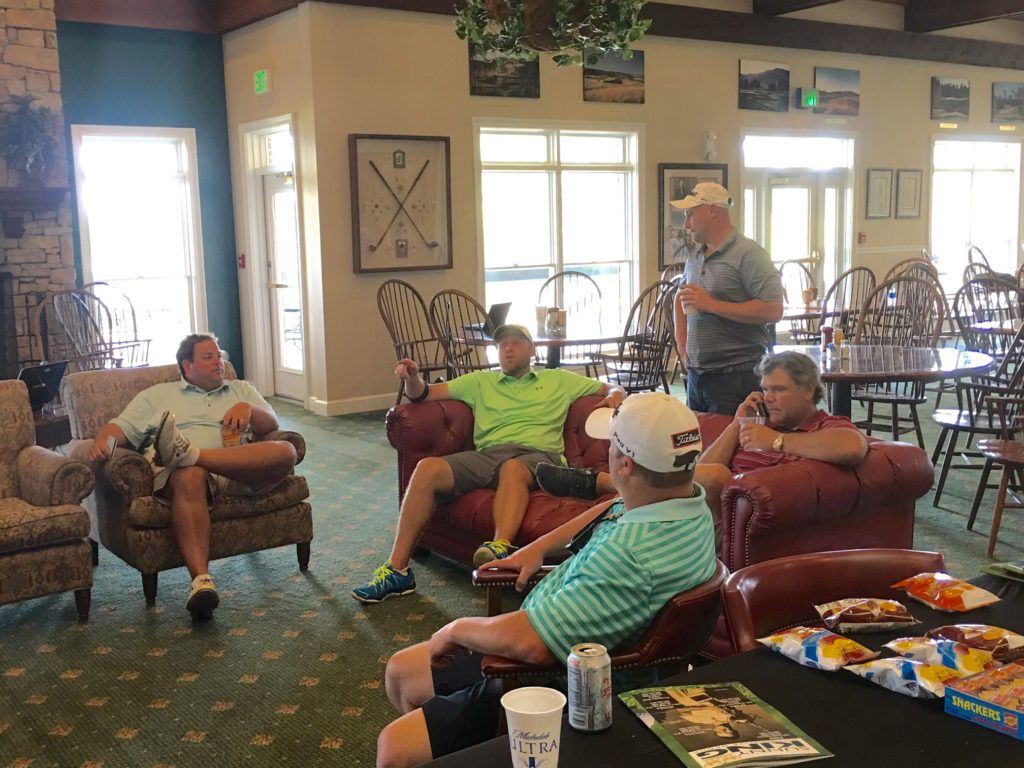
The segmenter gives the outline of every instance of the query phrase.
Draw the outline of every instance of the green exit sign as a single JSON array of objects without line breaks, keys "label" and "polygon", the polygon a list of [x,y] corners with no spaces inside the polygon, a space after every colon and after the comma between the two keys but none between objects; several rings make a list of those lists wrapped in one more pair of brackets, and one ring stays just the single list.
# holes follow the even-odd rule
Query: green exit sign
[{"label": "green exit sign", "polygon": [[253,73],[253,87],[255,95],[261,95],[270,92],[270,73],[269,69],[261,69]]},{"label": "green exit sign", "polygon": [[806,109],[818,106],[819,100],[819,93],[817,89],[811,88],[796,88],[796,104],[798,108]]}]

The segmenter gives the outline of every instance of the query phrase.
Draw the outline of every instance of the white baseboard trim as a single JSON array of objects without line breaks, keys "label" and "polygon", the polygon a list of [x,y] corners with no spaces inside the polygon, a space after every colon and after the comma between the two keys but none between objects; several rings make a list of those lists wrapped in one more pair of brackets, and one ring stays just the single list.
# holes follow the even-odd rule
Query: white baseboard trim
[{"label": "white baseboard trim", "polygon": [[335,416],[387,409],[394,405],[395,399],[395,392],[391,393],[332,400],[324,400],[311,396],[308,401],[307,409],[317,415],[324,416]]}]

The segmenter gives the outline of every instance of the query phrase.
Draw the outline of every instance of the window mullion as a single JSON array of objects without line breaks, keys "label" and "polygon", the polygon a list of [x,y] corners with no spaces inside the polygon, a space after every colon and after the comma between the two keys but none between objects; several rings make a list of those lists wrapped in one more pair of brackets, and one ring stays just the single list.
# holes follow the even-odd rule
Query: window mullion
[{"label": "window mullion", "polygon": [[554,236],[553,251],[555,258],[555,273],[563,271],[564,256],[563,251],[562,210],[561,198],[562,190],[560,146],[559,148],[560,132],[554,131],[552,137],[553,158],[555,162],[555,168],[552,175],[553,188],[552,202],[553,206]]}]

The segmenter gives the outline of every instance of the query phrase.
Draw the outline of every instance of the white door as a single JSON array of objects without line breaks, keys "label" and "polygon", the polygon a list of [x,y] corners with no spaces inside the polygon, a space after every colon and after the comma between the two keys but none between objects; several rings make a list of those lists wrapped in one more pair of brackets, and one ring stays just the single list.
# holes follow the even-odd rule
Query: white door
[{"label": "white door", "polygon": [[263,186],[267,263],[273,342],[274,394],[302,401],[306,395],[304,355],[303,316],[296,198],[293,175],[289,172],[263,176]]},{"label": "white door", "polygon": [[763,243],[776,264],[786,261],[797,261],[809,268],[821,297],[845,267],[844,246],[846,239],[844,210],[847,204],[847,192],[843,172],[770,172],[759,171],[751,173],[745,196],[745,206],[754,210],[744,210],[744,234]]}]

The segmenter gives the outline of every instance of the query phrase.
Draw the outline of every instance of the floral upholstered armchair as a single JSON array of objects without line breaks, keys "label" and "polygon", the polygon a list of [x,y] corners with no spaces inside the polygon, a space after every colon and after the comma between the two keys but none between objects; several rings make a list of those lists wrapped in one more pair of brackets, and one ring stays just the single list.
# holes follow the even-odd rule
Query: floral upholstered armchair
[{"label": "floral upholstered armchair", "polygon": [[92,581],[92,561],[89,543],[90,521],[80,502],[93,490],[93,473],[88,466],[36,445],[33,418],[26,387],[22,381],[0,381],[0,605],[40,596],[74,590],[79,620],[88,619]]},{"label": "floral upholstered armchair", "polygon": [[[153,472],[146,458],[131,446],[117,448],[112,457],[97,468],[95,492],[84,502],[92,522],[92,538],[141,572],[147,605],[155,602],[158,572],[184,565],[171,529],[171,514],[168,502],[153,495]],[[313,532],[307,479],[293,474],[266,493],[248,497],[216,496],[211,511],[211,560],[295,543],[300,570],[307,571]],[[136,394],[154,384],[180,379],[179,368],[174,364],[156,367],[83,371],[66,376],[60,389],[69,414],[72,440],[67,449],[71,457],[85,457],[99,428],[118,415]],[[256,439],[289,441],[296,448],[298,464],[305,455],[305,442],[300,434],[279,429]],[[234,370],[228,365],[224,378],[235,378]]]}]

